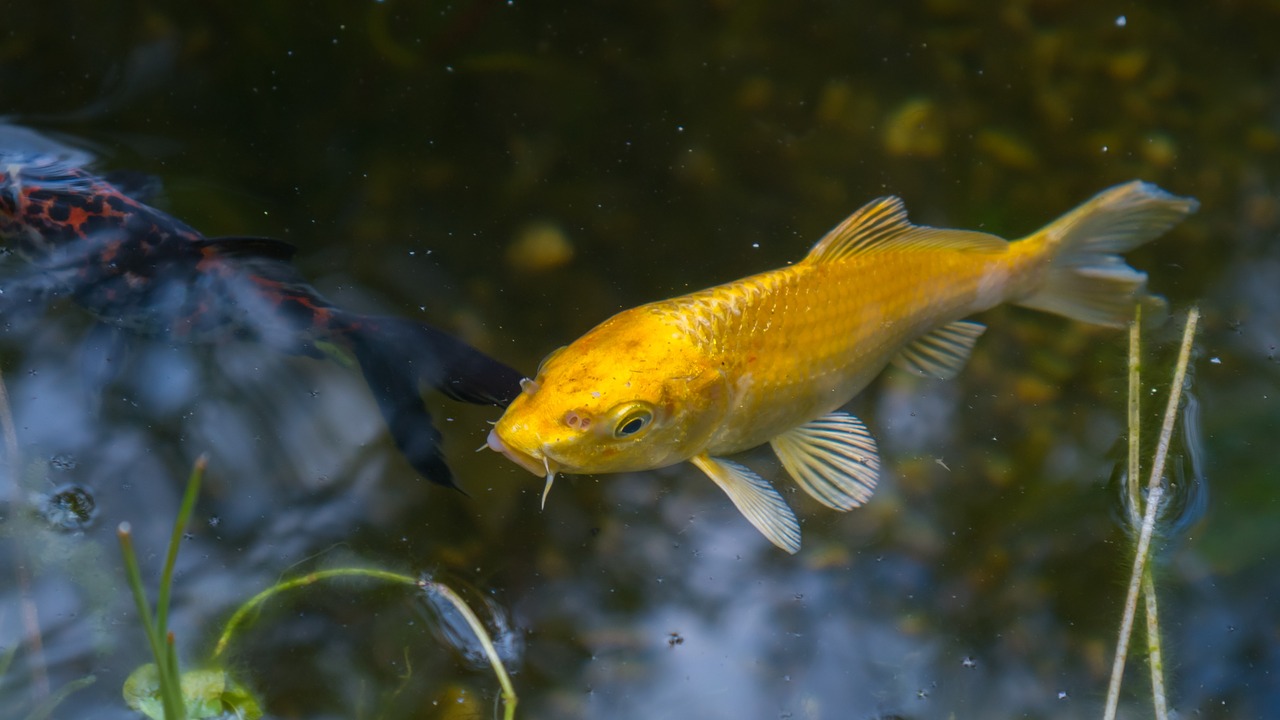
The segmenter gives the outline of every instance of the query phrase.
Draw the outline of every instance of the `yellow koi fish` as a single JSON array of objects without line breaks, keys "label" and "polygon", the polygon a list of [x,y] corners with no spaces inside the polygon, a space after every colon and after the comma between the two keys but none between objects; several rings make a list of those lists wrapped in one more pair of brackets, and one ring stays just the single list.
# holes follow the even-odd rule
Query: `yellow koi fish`
[{"label": "yellow koi fish", "polygon": [[648,470],[690,460],[724,491],[742,514],[772,542],[792,554],[800,548],[799,522],[778,491],[750,469],[721,458],[768,442],[796,484],[824,505],[845,512],[869,500],[881,469],[875,443],[863,422],[840,409],[891,362],[928,377],[950,378],[960,370],[985,326],[963,318],[1008,302],[1099,325],[1122,326],[1146,295],[1146,275],[1128,266],[1118,254],[1156,238],[1198,208],[1197,200],[1173,196],[1151,184],[1135,181],[1108,189],[1036,233],[1014,243],[986,233],[915,226],[908,221],[902,201],[892,196],[872,201],[832,230],[798,263],[719,286],[621,312],[547,357],[490,433],[487,446],[546,479],[543,503],[557,473],[588,474]]}]

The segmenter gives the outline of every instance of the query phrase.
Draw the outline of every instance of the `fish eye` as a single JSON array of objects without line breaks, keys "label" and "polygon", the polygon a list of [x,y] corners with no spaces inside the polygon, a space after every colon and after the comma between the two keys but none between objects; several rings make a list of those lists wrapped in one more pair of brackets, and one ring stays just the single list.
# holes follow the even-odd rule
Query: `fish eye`
[{"label": "fish eye", "polygon": [[638,409],[624,416],[615,428],[614,433],[615,437],[620,438],[625,438],[633,436],[648,426],[653,416],[649,410],[645,409]]}]

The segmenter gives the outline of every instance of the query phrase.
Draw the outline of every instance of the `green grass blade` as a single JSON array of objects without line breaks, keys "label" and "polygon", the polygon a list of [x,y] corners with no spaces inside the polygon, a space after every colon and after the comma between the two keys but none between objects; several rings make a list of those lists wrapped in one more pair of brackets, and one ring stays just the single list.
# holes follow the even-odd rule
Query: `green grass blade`
[{"label": "green grass blade", "polygon": [[188,524],[192,515],[208,460],[206,455],[201,455],[195,462],[189,476],[182,502],[174,524],[162,573],[157,604],[156,617],[157,631],[162,635],[166,634],[171,592],[173,571],[184,531]]}]

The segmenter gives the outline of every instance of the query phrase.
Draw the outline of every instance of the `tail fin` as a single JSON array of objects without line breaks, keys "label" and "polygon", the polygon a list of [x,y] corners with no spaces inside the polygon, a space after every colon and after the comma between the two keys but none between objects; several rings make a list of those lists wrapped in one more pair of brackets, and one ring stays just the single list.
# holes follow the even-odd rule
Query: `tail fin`
[{"label": "tail fin", "polygon": [[1044,282],[1029,296],[1014,302],[1020,305],[1061,315],[1087,323],[1120,327],[1132,317],[1134,304],[1144,301],[1164,302],[1146,295],[1147,275],[1127,265],[1120,254],[1158,237],[1199,207],[1196,199],[1175,196],[1150,183],[1133,181],[1105,190],[1025,240],[1044,244],[1044,251],[1052,255]]},{"label": "tail fin", "polygon": [[403,318],[389,317],[347,316],[342,333],[346,335],[366,382],[377,402],[393,439],[412,466],[429,480],[448,487],[456,487],[440,447],[441,434],[434,426],[421,395],[423,385],[431,386],[453,399],[476,404],[506,405],[519,394],[520,373],[457,339],[428,325]]}]

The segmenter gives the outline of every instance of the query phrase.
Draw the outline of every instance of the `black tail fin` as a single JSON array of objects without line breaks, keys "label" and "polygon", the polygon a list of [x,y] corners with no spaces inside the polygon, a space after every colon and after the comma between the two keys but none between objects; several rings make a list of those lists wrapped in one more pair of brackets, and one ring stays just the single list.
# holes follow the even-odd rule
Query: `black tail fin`
[{"label": "black tail fin", "polygon": [[456,487],[440,447],[441,434],[434,426],[421,396],[423,384],[432,387],[449,397],[463,402],[504,406],[519,394],[520,373],[457,339],[426,324],[398,317],[349,316],[341,332],[346,335],[365,379],[380,408],[395,443],[414,468],[429,480],[448,487]]}]

